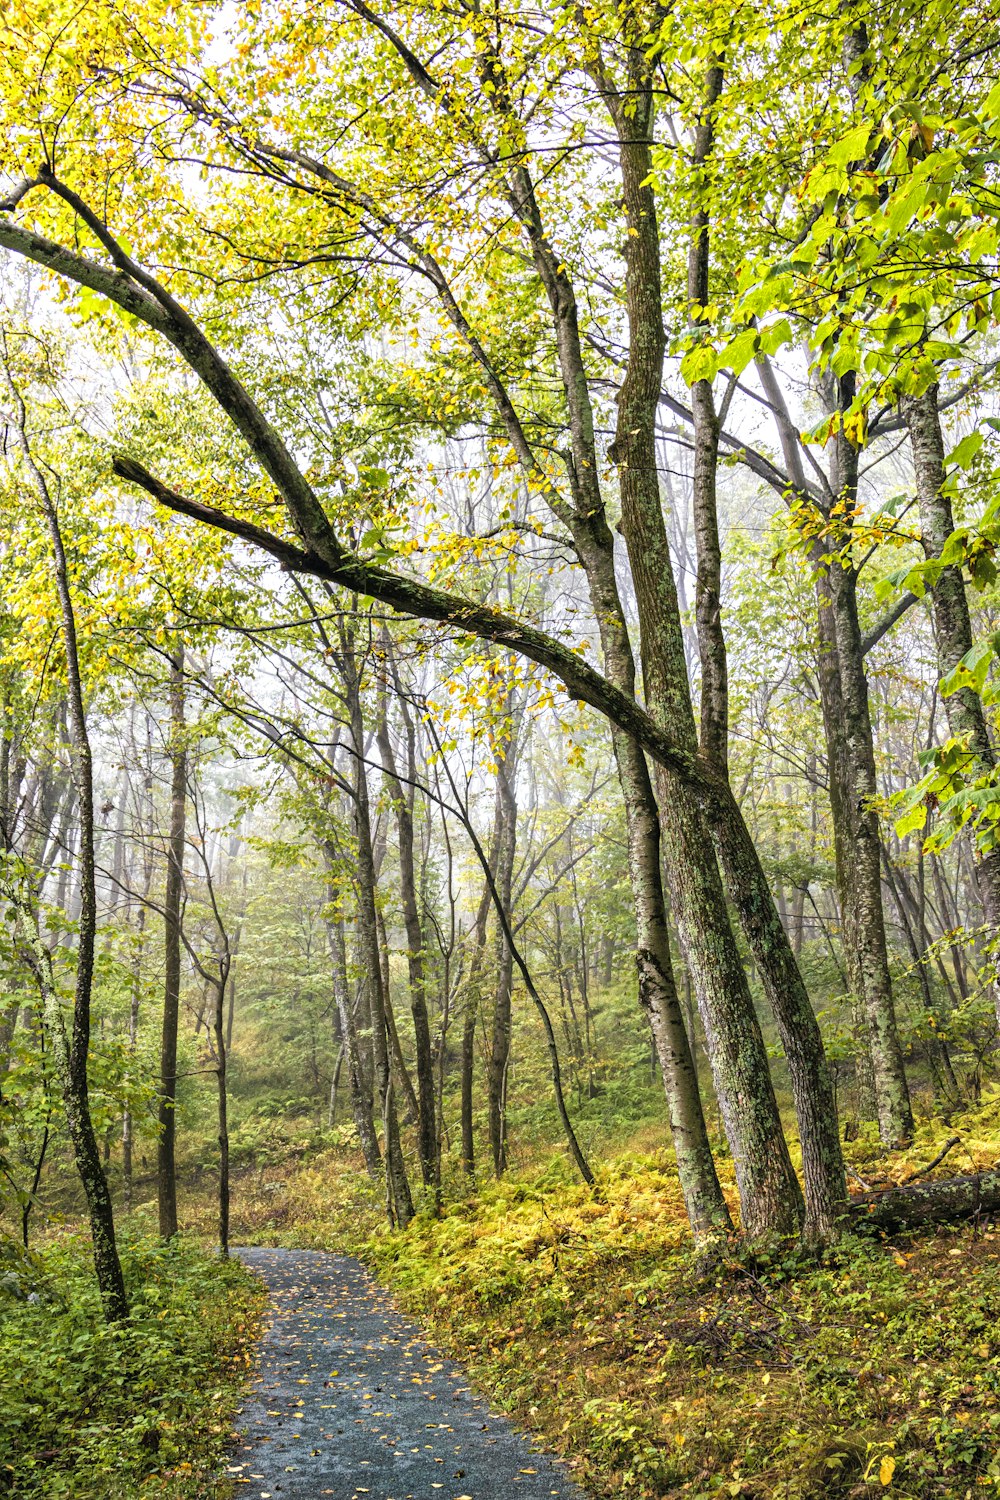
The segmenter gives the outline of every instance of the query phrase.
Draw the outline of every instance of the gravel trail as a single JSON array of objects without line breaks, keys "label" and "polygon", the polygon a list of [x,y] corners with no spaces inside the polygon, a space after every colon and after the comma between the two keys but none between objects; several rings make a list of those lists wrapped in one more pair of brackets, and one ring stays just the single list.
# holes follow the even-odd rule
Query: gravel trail
[{"label": "gravel trail", "polygon": [[490,1410],[484,1398],[471,1389],[462,1369],[430,1348],[413,1325],[403,1318],[357,1260],[321,1252],[254,1248],[237,1251],[244,1263],[263,1278],[271,1296],[271,1321],[263,1341],[258,1379],[238,1418],[241,1438],[228,1470],[240,1496],[280,1500],[586,1500],[551,1457]]}]

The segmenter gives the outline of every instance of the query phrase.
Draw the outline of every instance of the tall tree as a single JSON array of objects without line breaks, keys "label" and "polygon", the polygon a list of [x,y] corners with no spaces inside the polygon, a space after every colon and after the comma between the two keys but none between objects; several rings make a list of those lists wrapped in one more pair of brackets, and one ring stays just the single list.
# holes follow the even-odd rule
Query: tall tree
[{"label": "tall tree", "polygon": [[[379,751],[396,824],[399,855],[400,887],[407,944],[407,959],[411,1007],[416,1048],[416,1069],[419,1098],[418,1126],[419,1154],[424,1185],[436,1194],[440,1187],[440,1167],[436,1118],[433,1055],[428,1014],[423,925],[419,910],[414,849],[414,793],[415,767],[412,724],[408,726],[408,787],[405,792],[399,779],[387,715],[386,698],[383,693],[377,732]],[[391,658],[387,636],[382,643],[388,662]]]},{"label": "tall tree", "polygon": [[80,896],[72,1031],[68,1038],[50,953],[40,942],[34,915],[29,909],[26,920],[26,956],[40,986],[47,1029],[56,1049],[58,1073],[75,1160],[88,1205],[96,1273],[106,1318],[113,1323],[128,1317],[128,1303],[117,1245],[112,1201],[91,1116],[89,1080],[92,993],[98,916],[95,872],[93,764],[84,697],[71,578],[58,511],[43,470],[34,457],[28,435],[26,406],[11,371],[7,343],[3,338],[3,358],[7,387],[14,407],[17,436],[25,468],[35,490],[49,534],[65,662],[73,780],[76,791],[80,830],[78,859]]},{"label": "tall tree", "polygon": [[176,641],[170,656],[168,761],[170,768],[169,821],[164,902],[164,994],[160,1054],[160,1080],[158,1098],[158,1122],[157,1173],[159,1233],[165,1241],[178,1233],[177,1188],[175,1151],[178,1038],[181,985],[182,922],[187,799],[187,747],[186,743],[184,645]]}]

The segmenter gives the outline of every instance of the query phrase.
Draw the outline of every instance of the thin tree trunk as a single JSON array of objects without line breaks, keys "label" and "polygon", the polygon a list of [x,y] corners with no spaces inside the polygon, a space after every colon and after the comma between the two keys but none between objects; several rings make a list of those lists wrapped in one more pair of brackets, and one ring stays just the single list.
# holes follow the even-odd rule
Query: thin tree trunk
[{"label": "thin tree trunk", "polygon": [[51,970],[51,957],[36,940],[34,958],[42,989],[44,1020],[52,1040],[75,1161],[88,1203],[96,1275],[106,1318],[111,1323],[128,1317],[128,1304],[117,1246],[112,1201],[93,1125],[90,1107],[88,1068],[91,1024],[91,1001],[97,921],[94,839],[93,767],[80,670],[75,614],[69,573],[57,511],[44,476],[31,455],[26,432],[24,404],[7,369],[8,386],[17,412],[21,449],[41,501],[51,541],[65,657],[73,775],[80,821],[80,908],[72,1032],[67,1039],[63,1012]]},{"label": "thin tree trunk", "polygon": [[495,750],[497,791],[501,811],[496,866],[495,884],[506,922],[498,926],[496,941],[496,971],[491,1040],[487,1071],[489,1136],[495,1176],[502,1176],[507,1166],[507,1146],[505,1088],[510,1051],[512,1019],[513,956],[509,936],[512,907],[512,888],[516,841],[517,805],[514,787],[517,765],[517,741],[520,725],[509,693],[508,702],[510,737],[507,743]]},{"label": "thin tree trunk", "polygon": [[167,1241],[178,1233],[175,1149],[175,1118],[181,974],[181,911],[186,828],[187,770],[185,727],[184,647],[179,642],[171,656],[169,761],[171,768],[170,814],[164,906],[164,998],[161,1037],[158,1107],[158,1212],[160,1237]]},{"label": "thin tree trunk", "polygon": [[[525,959],[516,945],[508,914],[497,885],[490,859],[485,852],[467,812],[463,811],[460,796],[446,759],[442,761],[454,800],[455,809],[461,818],[485,877],[491,900],[513,961],[517,966],[529,997],[539,1013],[545,1034],[554,1096],[569,1151],[584,1182],[591,1186],[594,1182],[593,1173],[579,1143],[568,1112],[562,1083],[560,1059],[550,1015],[535,985]],[[439,753],[441,747],[432,727],[431,734]],[[506,1102],[501,1098],[501,1111]]]},{"label": "thin tree trunk", "polygon": [[[327,919],[335,1002],[340,1024],[341,1036],[347,1059],[348,1081],[352,1112],[369,1177],[377,1179],[380,1173],[381,1155],[372,1116],[372,1099],[366,1082],[348,984],[346,944],[343,921],[338,915]],[[336,893],[332,890],[328,893],[331,907],[335,905]],[[328,859],[332,862],[332,851],[327,849]]]},{"label": "thin tree trunk", "polygon": [[400,888],[406,937],[411,1011],[414,1026],[418,1096],[418,1151],[424,1185],[438,1198],[440,1188],[440,1166],[436,1117],[433,1056],[428,1015],[424,958],[424,937],[418,908],[414,856],[413,808],[399,781],[383,701],[377,737],[387,788],[394,808],[399,849]]},{"label": "thin tree trunk", "polygon": [[[470,1180],[475,1176],[475,1147],[473,1121],[474,1053],[475,1029],[480,999],[481,978],[486,946],[488,919],[491,903],[491,888],[487,882],[480,900],[474,928],[474,945],[464,1003],[461,1062],[461,1125],[463,1170]],[[495,793],[495,811],[492,843],[488,857],[493,871],[499,849],[502,808],[498,786]]]},{"label": "thin tree trunk", "polygon": [[[887,1145],[912,1138],[913,1119],[894,1007],[881,888],[878,814],[874,803],[878,795],[872,728],[857,612],[856,573],[833,562],[828,574],[850,777],[850,795],[844,809],[851,833],[849,855],[853,901],[852,938],[865,1007],[880,1134]],[[841,435],[837,447],[848,456],[841,462],[848,475],[856,474],[857,455],[849,441]],[[853,494],[855,482],[849,477],[844,482]]]},{"label": "thin tree trunk", "polygon": [[383,1121],[387,1195],[387,1204],[399,1227],[404,1229],[413,1217],[414,1209],[402,1151],[391,1068],[376,919],[375,873],[369,796],[364,756],[365,737],[360,694],[360,680],[353,639],[348,628],[341,626],[341,646],[344,687],[349,709],[352,744],[354,818],[357,842],[359,903],[358,912],[359,935],[371,1006],[373,1045],[376,1081]]},{"label": "thin tree trunk", "polygon": [[383,913],[380,908],[376,907],[382,989],[389,1037],[391,1056],[396,1080],[402,1092],[405,1104],[404,1123],[408,1126],[419,1119],[419,1106],[416,1092],[403,1053],[392,1001],[388,941]]},{"label": "thin tree trunk", "polygon": [[[906,1139],[913,1126],[894,1012],[879,874],[879,829],[872,799],[877,791],[872,730],[856,599],[857,574],[850,560],[850,525],[857,494],[858,453],[841,425],[834,435],[830,476],[823,515],[839,522],[840,536],[816,543],[811,550],[818,614],[820,693],[827,744],[831,810],[834,826],[838,891],[854,1008],[859,1113],[877,1118],[885,1140]],[[760,358],[757,367],[776,418],[791,485],[798,494],[806,495],[799,437],[768,359]],[[839,424],[854,399],[854,377],[850,373],[821,383],[820,391],[829,412]]]},{"label": "thin tree trunk", "polygon": [[865,995],[865,979],[857,937],[856,903],[851,853],[853,838],[848,808],[852,792],[831,590],[828,576],[829,565],[819,561],[815,579],[819,638],[817,672],[827,754],[828,790],[834,837],[835,872],[842,931],[842,948],[851,991],[853,1036],[855,1051],[856,1106],[860,1120],[876,1120],[878,1112]]},{"label": "thin tree trunk", "polygon": [[[133,1059],[137,1050],[142,989],[142,972],[147,940],[147,910],[154,872],[153,845],[154,827],[152,744],[152,723],[147,712],[144,716],[146,728],[143,765],[142,800],[137,809],[137,819],[142,840],[142,883],[136,917],[135,942],[131,973],[128,1046]],[[134,1123],[130,1107],[125,1107],[122,1124],[123,1179],[124,1206],[127,1212],[132,1208]],[[130,726],[131,749],[138,761],[140,757],[135,731],[135,718],[133,714]]]},{"label": "thin tree trunk", "polygon": [[[883,845],[881,850],[886,882],[894,901],[903,933],[920,986],[925,1012],[933,1017],[935,1010],[927,971],[926,952],[922,952],[914,933],[888,851]],[[947,1042],[942,1036],[935,1036],[927,1050],[937,1079],[937,1065],[945,1082],[944,1093],[948,1104],[954,1106],[961,1101],[961,1090],[955,1075]]]},{"label": "thin tree trunk", "polygon": [[[826,559],[825,593],[829,601],[843,721],[848,775],[842,811],[851,838],[844,871],[852,908],[850,919],[842,901],[849,942],[856,951],[856,973],[863,1002],[880,1136],[887,1145],[912,1138],[913,1116],[896,1021],[886,941],[880,874],[880,835],[875,800],[878,792],[868,691],[857,611],[857,572],[851,556],[851,528],[858,495],[859,452],[847,431],[844,418],[853,405],[857,388],[855,371],[828,375],[823,390],[829,411],[837,418],[831,444],[830,515],[840,517],[840,552]],[[864,21],[854,19],[842,36],[842,60],[847,88],[856,104],[869,69],[865,59],[869,36]]]},{"label": "thin tree trunk", "polygon": [[[136,918],[136,944],[131,977],[128,1031],[128,1045],[130,1054],[134,1057],[137,1046],[142,985],[142,964],[145,945],[146,910],[145,901],[148,897],[148,885]],[[133,1121],[131,1109],[126,1106],[122,1122],[123,1180],[124,1205],[127,1212],[132,1208],[133,1184]]]},{"label": "thin tree trunk", "polygon": [[230,1183],[230,1155],[228,1125],[227,1071],[227,1052],[225,1030],[225,1004],[229,965],[215,984],[214,1029],[217,1083],[217,1108],[219,1159],[219,1247],[221,1258],[228,1258],[229,1250]]}]

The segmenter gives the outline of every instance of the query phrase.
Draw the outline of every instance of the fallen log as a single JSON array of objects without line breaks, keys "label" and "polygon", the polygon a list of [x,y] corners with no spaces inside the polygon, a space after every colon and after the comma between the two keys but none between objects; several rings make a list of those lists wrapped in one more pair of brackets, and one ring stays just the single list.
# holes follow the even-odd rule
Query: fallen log
[{"label": "fallen log", "polygon": [[871,1228],[891,1232],[1000,1212],[1000,1164],[979,1172],[936,1181],[882,1189],[850,1196],[849,1210],[853,1225],[857,1229]]}]

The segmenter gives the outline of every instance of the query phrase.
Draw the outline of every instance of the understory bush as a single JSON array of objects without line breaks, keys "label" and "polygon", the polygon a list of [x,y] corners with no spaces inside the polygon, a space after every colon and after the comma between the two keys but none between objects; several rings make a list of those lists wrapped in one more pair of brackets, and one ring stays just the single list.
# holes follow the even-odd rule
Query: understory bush
[{"label": "understory bush", "polygon": [[238,1262],[223,1262],[181,1238],[165,1246],[151,1239],[121,1245],[131,1309],[129,1322],[109,1327],[103,1319],[87,1240],[63,1235],[38,1254],[27,1256],[7,1247],[0,1294],[0,1496],[54,1500],[130,1500],[134,1496],[207,1497],[216,1494],[214,1477],[231,1430],[233,1410],[246,1376],[263,1296],[259,1285]]},{"label": "understory bush", "polygon": [[[851,1238],[819,1260],[793,1245],[750,1257],[734,1247],[707,1271],[691,1251],[674,1167],[665,1155],[631,1153],[600,1166],[596,1193],[544,1171],[482,1187],[473,1202],[447,1204],[440,1219],[423,1214],[403,1236],[372,1235],[362,1251],[400,1300],[510,1413],[567,1456],[590,1493],[612,1498],[741,1496],[745,1500],[818,1500],[825,1496],[959,1500],[1000,1494],[1000,1231],[989,1221],[946,1227],[909,1239]],[[941,1129],[924,1123],[910,1152],[882,1154],[881,1171],[899,1181],[936,1151]],[[963,1147],[985,1162],[997,1155],[995,1102],[962,1122]]]}]

